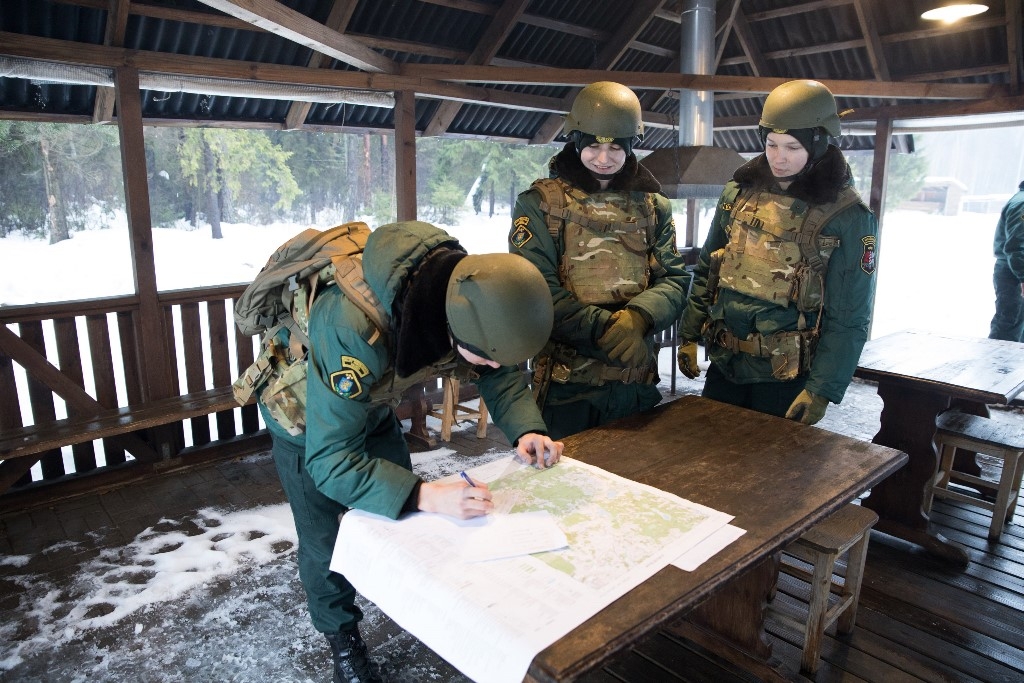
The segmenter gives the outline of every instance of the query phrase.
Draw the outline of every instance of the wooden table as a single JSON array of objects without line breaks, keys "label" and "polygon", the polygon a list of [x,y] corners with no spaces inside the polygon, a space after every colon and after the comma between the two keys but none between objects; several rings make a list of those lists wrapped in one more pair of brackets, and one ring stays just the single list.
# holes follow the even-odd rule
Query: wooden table
[{"label": "wooden table", "polygon": [[872,441],[906,452],[910,457],[908,466],[874,487],[863,504],[877,512],[881,518],[874,529],[921,545],[930,552],[964,566],[969,562],[966,550],[929,530],[929,519],[923,508],[925,490],[933,480],[938,468],[938,455],[934,447],[935,417],[955,400],[984,404],[1008,404],[1024,387],[1024,344],[981,338],[971,338],[909,330],[888,335],[868,342],[863,351],[855,376],[878,382],[878,393],[883,401],[880,429]]},{"label": "wooden table", "polygon": [[689,612],[686,635],[706,644],[723,637],[740,663],[764,679],[778,677],[769,664],[771,648],[764,637],[764,607],[776,577],[778,551],[817,522],[900,468],[908,457],[901,452],[789,421],[695,396],[686,396],[656,409],[566,438],[566,454],[624,477],[647,484],[735,516],[734,524],[748,532],[691,573],[668,566],[534,657],[526,681],[570,682],[666,623]]}]

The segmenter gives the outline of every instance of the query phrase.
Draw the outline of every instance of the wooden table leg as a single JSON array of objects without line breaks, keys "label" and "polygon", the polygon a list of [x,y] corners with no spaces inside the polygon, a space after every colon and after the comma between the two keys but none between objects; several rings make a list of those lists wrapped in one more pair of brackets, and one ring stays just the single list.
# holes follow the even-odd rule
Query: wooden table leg
[{"label": "wooden table leg", "polygon": [[779,669],[779,663],[771,659],[772,650],[764,628],[767,602],[778,578],[780,554],[774,552],[725,584],[688,614],[686,618],[666,629],[696,643],[757,676],[760,680],[769,681],[789,680]]},{"label": "wooden table leg", "polygon": [[925,488],[931,486],[938,469],[938,455],[933,444],[935,417],[949,406],[949,396],[879,382],[878,393],[883,401],[880,429],[872,442],[905,451],[909,457],[908,464],[874,487],[862,504],[878,513],[880,519],[873,529],[880,532],[901,538],[923,547],[931,553],[965,567],[970,559],[965,549],[929,529],[929,519],[923,508]]}]

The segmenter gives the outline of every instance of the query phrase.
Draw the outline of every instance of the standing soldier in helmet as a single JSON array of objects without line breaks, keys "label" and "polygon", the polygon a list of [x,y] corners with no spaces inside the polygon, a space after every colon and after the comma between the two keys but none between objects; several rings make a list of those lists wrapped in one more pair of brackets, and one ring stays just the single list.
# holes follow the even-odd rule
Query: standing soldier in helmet
[{"label": "standing soldier in helmet", "polygon": [[260,408],[272,436],[274,460],[297,525],[299,570],[314,627],[327,637],[334,659],[334,682],[361,683],[383,680],[377,666],[370,662],[357,626],[363,615],[355,602],[356,591],[344,577],[328,569],[342,513],[350,507],[394,518],[417,509],[465,519],[488,514],[493,507],[487,485],[425,483],[412,472],[410,454],[393,407],[404,389],[445,372],[476,382],[496,424],[515,445],[519,458],[542,469],[559,461],[563,444],[551,441],[518,364],[536,353],[546,341],[552,324],[552,306],[544,278],[528,261],[510,254],[468,255],[455,238],[429,224],[413,221],[381,226],[369,235],[362,258],[364,278],[390,316],[385,334],[335,285],[318,291],[308,314],[309,356],[304,433],[289,433],[261,401]]},{"label": "standing soldier in helmet", "polygon": [[683,309],[689,278],[678,250],[670,203],[660,192],[660,184],[635,156],[632,147],[644,137],[640,102],[631,89],[614,82],[596,82],[579,91],[563,128],[570,142],[549,162],[550,178],[538,180],[517,199],[509,237],[510,251],[528,258],[545,276],[554,304],[554,324],[549,341],[533,361],[534,392],[553,438],[561,438],[659,404],[657,350],[653,335],[676,323]]},{"label": "standing soldier in helmet", "polygon": [[840,150],[829,141],[841,133],[835,97],[823,84],[808,79],[781,84],[767,96],[758,131],[766,152],[740,167],[724,189],[707,239],[700,253],[692,290],[680,328],[679,364],[686,376],[697,378],[697,340],[704,339],[710,359],[703,396],[813,425],[824,416],[829,402],[840,403],[848,386],[867,337],[875,285],[876,221],[855,190],[850,169]]}]

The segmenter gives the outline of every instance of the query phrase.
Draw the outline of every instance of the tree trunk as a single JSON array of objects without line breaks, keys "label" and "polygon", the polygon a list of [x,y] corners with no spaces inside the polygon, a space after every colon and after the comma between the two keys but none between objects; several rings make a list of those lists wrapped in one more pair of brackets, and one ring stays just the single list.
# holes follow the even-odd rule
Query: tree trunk
[{"label": "tree trunk", "polygon": [[213,239],[222,239],[220,208],[214,182],[216,175],[216,164],[213,153],[204,137],[202,141],[205,172],[204,186],[205,190],[205,206],[207,217],[211,227],[211,235]]},{"label": "tree trunk", "polygon": [[65,207],[59,174],[55,172],[50,154],[49,141],[44,137],[40,137],[40,146],[43,162],[45,188],[48,206],[47,211],[47,218],[49,237],[49,244],[55,244],[70,238]]},{"label": "tree trunk", "polygon": [[495,213],[495,184],[492,179],[489,183],[489,217],[493,217]]}]

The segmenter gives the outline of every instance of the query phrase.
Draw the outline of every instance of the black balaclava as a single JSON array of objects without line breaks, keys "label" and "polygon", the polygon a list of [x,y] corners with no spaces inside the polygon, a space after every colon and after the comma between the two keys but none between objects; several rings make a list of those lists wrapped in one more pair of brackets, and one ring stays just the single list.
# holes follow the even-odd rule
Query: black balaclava
[{"label": "black balaclava", "polygon": [[762,145],[767,145],[767,134],[777,132],[791,136],[798,140],[808,153],[808,160],[803,169],[795,175],[784,178],[778,178],[779,181],[791,181],[804,175],[812,169],[816,163],[822,159],[827,151],[830,143],[830,139],[827,131],[820,127],[814,128],[788,129],[783,131],[778,131],[759,125],[758,132]]}]

